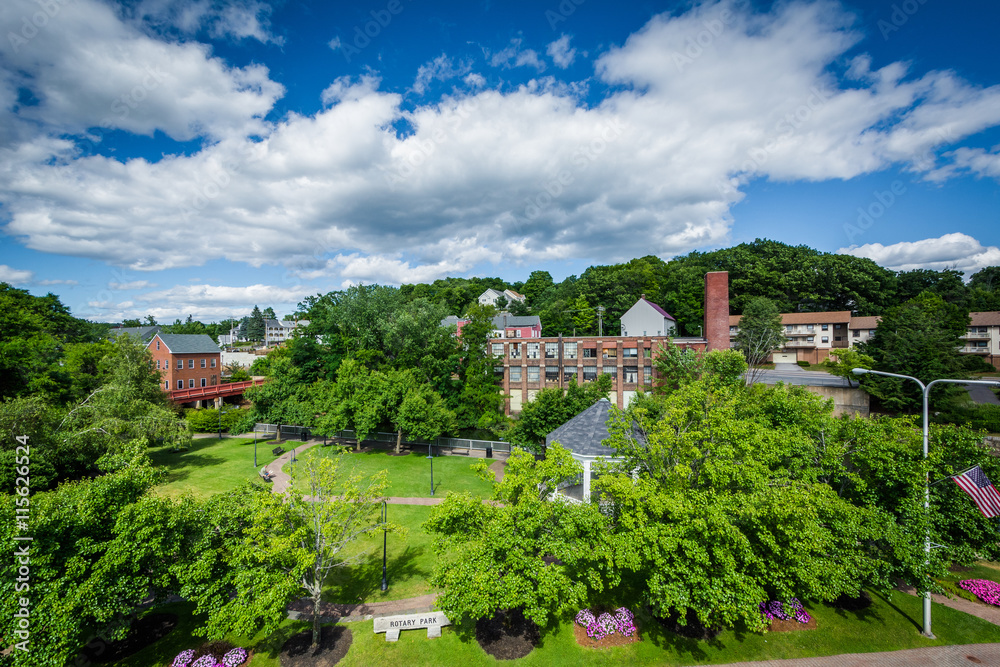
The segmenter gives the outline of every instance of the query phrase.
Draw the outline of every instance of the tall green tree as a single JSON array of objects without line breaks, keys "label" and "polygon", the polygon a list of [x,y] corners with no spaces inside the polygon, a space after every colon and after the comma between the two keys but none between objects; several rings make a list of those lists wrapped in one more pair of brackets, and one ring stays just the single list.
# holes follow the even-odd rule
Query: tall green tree
[{"label": "tall green tree", "polygon": [[[860,352],[874,359],[873,369],[915,377],[925,383],[938,378],[962,378],[967,376],[961,357],[957,351],[970,320],[968,314],[959,307],[930,292],[922,292],[920,295],[887,311],[871,339],[858,346]],[[861,386],[878,399],[885,408],[894,411],[914,411],[920,409],[922,396],[916,383],[868,374],[862,378]],[[954,387],[940,387],[935,389],[935,400],[939,401],[962,390]]]},{"label": "tall green tree", "polygon": [[573,303],[573,322],[576,335],[584,336],[594,334],[594,325],[596,320],[595,311],[589,304],[584,296],[580,295]]},{"label": "tall green tree", "polygon": [[458,428],[496,429],[505,423],[504,410],[504,396],[500,390],[500,384],[493,367],[499,362],[492,355],[489,347],[493,329],[492,319],[496,314],[495,307],[474,303],[467,312],[468,321],[462,328],[460,343],[462,359],[460,368],[461,392],[454,401]]},{"label": "tall green tree", "polygon": [[260,310],[257,305],[255,305],[248,320],[245,332],[245,336],[248,340],[260,342],[265,340],[266,328],[263,314]]},{"label": "tall green tree", "polygon": [[739,330],[735,340],[737,348],[743,353],[749,366],[747,376],[750,383],[754,382],[761,366],[772,352],[784,344],[786,339],[780,313],[774,302],[764,297],[755,297],[748,302],[739,323]]}]

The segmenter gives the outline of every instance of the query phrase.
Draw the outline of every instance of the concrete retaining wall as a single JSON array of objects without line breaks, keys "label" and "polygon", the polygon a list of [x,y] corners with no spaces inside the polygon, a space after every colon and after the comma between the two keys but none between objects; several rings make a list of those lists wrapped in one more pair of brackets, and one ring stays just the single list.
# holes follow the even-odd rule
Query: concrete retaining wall
[{"label": "concrete retaining wall", "polygon": [[828,399],[834,399],[834,415],[839,416],[845,414],[851,414],[865,417],[869,416],[870,403],[868,394],[859,388],[819,386],[805,386],[809,391]]}]

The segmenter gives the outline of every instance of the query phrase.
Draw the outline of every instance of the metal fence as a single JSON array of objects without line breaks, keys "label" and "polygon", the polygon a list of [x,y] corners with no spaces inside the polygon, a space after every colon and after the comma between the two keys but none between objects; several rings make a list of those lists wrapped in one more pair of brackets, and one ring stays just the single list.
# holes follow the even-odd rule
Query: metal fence
[{"label": "metal fence", "polygon": [[[510,442],[473,439],[439,437],[431,441],[425,439],[412,437],[404,434],[401,443],[413,446],[425,446],[429,445],[455,449],[482,450],[492,449],[493,451],[510,453],[511,447]],[[368,434],[364,440],[395,444],[397,439],[397,433],[376,432]],[[337,438],[356,439],[356,433],[351,430],[338,431]]]}]

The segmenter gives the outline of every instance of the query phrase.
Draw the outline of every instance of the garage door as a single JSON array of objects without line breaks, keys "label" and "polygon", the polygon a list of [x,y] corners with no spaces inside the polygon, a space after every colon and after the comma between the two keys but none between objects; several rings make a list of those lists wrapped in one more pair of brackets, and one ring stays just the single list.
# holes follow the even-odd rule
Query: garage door
[{"label": "garage door", "polygon": [[773,363],[796,363],[797,359],[795,353],[773,353]]}]

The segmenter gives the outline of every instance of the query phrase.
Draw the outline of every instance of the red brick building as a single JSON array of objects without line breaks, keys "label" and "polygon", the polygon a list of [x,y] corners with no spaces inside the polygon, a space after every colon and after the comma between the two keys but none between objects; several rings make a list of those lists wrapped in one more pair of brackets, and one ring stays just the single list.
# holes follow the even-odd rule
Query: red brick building
[{"label": "red brick building", "polygon": [[221,378],[221,352],[217,344],[207,335],[171,334],[157,333],[150,341],[147,346],[152,355],[154,368],[160,371],[161,386],[165,391],[218,385]]}]

